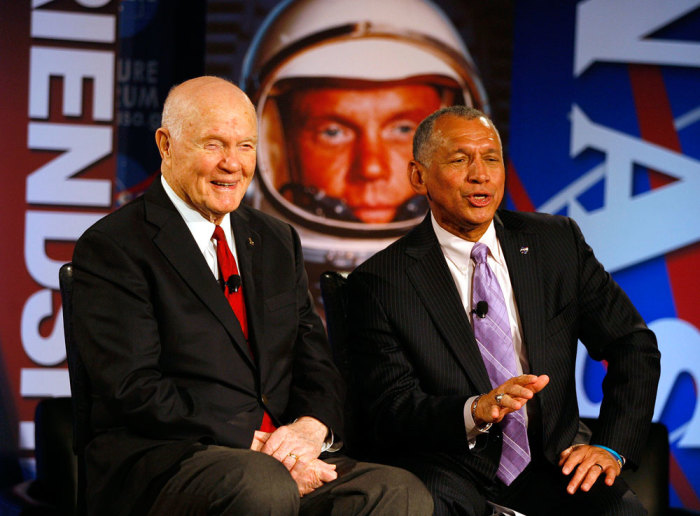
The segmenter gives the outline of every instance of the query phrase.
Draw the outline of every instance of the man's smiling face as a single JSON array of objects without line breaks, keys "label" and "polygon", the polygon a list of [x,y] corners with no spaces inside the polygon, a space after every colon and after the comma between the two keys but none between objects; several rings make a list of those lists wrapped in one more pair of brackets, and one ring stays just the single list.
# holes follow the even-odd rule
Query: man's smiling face
[{"label": "man's smiling face", "polygon": [[182,105],[177,106],[177,112],[181,117],[177,130],[160,129],[157,138],[162,158],[162,172],[167,182],[179,196],[211,222],[219,223],[224,215],[237,209],[253,177],[256,163],[257,123],[254,110],[243,94],[232,85],[222,80],[213,80],[200,85],[193,91],[182,91]]}]

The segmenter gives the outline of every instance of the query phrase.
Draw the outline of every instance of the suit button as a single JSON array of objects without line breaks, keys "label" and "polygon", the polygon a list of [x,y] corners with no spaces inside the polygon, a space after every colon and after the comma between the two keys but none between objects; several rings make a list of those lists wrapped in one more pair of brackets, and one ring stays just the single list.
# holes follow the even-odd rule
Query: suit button
[{"label": "suit button", "polygon": [[266,394],[262,394],[261,396],[261,400],[263,404],[267,405],[269,400]]}]

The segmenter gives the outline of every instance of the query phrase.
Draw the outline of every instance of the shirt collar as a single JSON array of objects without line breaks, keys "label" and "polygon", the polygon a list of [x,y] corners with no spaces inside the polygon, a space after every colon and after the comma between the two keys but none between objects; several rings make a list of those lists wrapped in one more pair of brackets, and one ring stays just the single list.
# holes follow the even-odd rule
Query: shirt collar
[{"label": "shirt collar", "polygon": [[[212,236],[216,225],[205,218],[196,210],[187,204],[184,200],[179,197],[161,174],[161,181],[165,191],[171,201],[184,220],[202,253],[205,253],[211,242]],[[223,230],[230,248],[235,249],[234,244],[232,246],[233,238],[230,221],[230,214],[227,213],[220,224]]]},{"label": "shirt collar", "polygon": [[[454,235],[439,225],[431,211],[431,222],[437,238],[444,255],[462,272],[466,273],[469,267],[470,257],[472,249],[475,243]],[[497,237],[493,220],[492,219],[486,231],[478,241],[484,244],[489,248],[489,254],[499,265],[506,266],[504,259]]]}]

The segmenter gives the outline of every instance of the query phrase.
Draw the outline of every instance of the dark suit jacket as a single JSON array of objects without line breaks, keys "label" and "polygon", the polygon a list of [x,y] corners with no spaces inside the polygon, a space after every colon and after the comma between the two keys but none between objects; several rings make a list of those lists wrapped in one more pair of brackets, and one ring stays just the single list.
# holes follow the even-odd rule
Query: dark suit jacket
[{"label": "dark suit jacket", "polygon": [[[500,456],[501,434],[496,424],[472,451],[468,450],[463,417],[464,404],[468,398],[492,389],[465,310],[428,217],[414,230],[357,268],[349,277],[350,307],[350,346],[364,410],[370,440],[390,458],[404,458],[412,452],[445,452],[462,463],[466,469],[485,480],[494,478]],[[659,356],[655,338],[624,293],[596,259],[573,220],[564,217],[502,211],[495,219],[497,235],[506,260],[521,321],[521,326],[532,374],[549,374],[550,384],[534,398],[543,423],[536,437],[548,461],[555,462],[559,453],[573,442],[579,429],[575,382],[575,359],[578,339],[582,340],[593,359],[609,361],[599,426],[591,441],[614,448],[634,464],[638,459],[652,415],[659,372]]]},{"label": "dark suit jacket", "polygon": [[144,196],[100,220],[77,241],[74,254],[74,331],[79,350],[89,374],[93,390],[92,424],[95,436],[86,449],[88,504],[91,514],[129,513],[133,506],[142,509],[167,472],[204,442],[248,449],[266,408],[278,426],[306,414],[315,417],[341,434],[341,380],[333,363],[324,330],[308,292],[301,248],[297,233],[288,225],[244,205],[230,215],[245,295],[252,358],[238,321],[186,225],[157,179]]}]

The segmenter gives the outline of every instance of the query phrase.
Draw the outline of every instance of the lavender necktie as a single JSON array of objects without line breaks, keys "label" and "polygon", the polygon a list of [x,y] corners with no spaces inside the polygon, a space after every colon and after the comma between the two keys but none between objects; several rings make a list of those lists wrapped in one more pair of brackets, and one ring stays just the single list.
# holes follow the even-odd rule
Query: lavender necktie
[{"label": "lavender necktie", "polygon": [[[475,262],[472,296],[472,306],[476,307],[478,302],[485,301],[488,305],[485,316],[481,312],[473,317],[474,332],[493,389],[512,377],[517,376],[516,359],[511,336],[508,315],[502,291],[495,275],[487,263],[488,248],[485,244],[476,242],[470,255]],[[530,455],[528,439],[524,416],[525,406],[518,411],[507,414],[500,424],[503,435],[503,445],[497,477],[508,486],[520,474],[530,461]]]}]

